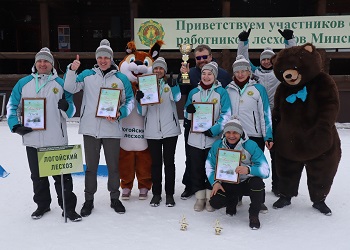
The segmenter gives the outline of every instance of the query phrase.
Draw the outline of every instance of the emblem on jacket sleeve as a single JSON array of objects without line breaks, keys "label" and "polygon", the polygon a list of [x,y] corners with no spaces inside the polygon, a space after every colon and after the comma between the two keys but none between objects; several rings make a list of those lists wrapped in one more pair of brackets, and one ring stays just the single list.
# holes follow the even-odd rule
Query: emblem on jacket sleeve
[{"label": "emblem on jacket sleeve", "polygon": [[52,91],[53,91],[54,94],[57,94],[59,92],[58,88],[54,87]]},{"label": "emblem on jacket sleeve", "polygon": [[118,84],[116,83],[112,83],[111,87],[114,88],[118,88]]}]

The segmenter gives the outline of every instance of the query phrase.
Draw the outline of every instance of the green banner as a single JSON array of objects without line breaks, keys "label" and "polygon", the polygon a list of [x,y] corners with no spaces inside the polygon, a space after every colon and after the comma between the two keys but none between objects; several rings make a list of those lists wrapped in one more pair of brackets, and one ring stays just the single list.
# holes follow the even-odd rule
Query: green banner
[{"label": "green banner", "polygon": [[244,30],[252,29],[249,38],[249,47],[252,49],[262,49],[269,47],[276,49],[284,49],[284,38],[279,34],[278,29],[293,29],[297,44],[303,44],[307,42],[311,42],[318,48],[332,49],[339,48],[350,48],[350,15],[339,15],[337,16],[316,16],[260,18],[253,17],[249,18],[226,17],[218,18],[157,18],[134,18],[134,36],[136,48],[148,50],[157,40],[163,40],[165,44],[162,49],[178,50],[178,44],[193,44],[193,49],[199,44],[207,44],[213,49],[236,49],[239,41],[238,34]]},{"label": "green banner", "polygon": [[63,146],[59,146],[47,147],[38,148],[38,155],[39,169],[40,177],[51,176],[70,173],[83,172],[82,150],[81,145],[67,145]]}]

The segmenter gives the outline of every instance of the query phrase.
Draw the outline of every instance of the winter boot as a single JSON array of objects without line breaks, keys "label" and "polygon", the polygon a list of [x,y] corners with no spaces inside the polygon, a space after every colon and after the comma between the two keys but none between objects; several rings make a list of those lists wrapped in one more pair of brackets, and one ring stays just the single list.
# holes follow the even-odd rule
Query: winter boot
[{"label": "winter boot", "polygon": [[154,207],[158,207],[159,206],[161,201],[162,201],[161,195],[153,195],[153,196],[150,202],[150,206]]},{"label": "winter boot", "polygon": [[82,217],[86,217],[90,215],[92,210],[94,207],[93,200],[86,200],[85,203],[84,203],[80,213]]},{"label": "winter boot", "polygon": [[[77,222],[82,220],[82,217],[77,213],[75,212],[77,211],[71,210],[67,211],[66,210],[66,215],[68,219],[69,219],[73,222]],[[62,217],[64,217],[64,212],[62,212]]]},{"label": "winter boot", "polygon": [[198,212],[199,212],[203,211],[206,204],[206,198],[205,200],[206,194],[206,190],[200,190],[195,193],[196,200],[197,199],[195,204],[194,206],[194,210]]},{"label": "winter boot", "polygon": [[166,195],[166,204],[164,204],[168,207],[174,207],[175,205],[175,203],[173,195]]},{"label": "winter boot", "polygon": [[280,197],[273,205],[273,208],[276,209],[282,208],[291,204],[291,197],[281,196]]},{"label": "winter boot", "polygon": [[261,204],[260,213],[264,214],[268,213],[268,209],[264,203]]},{"label": "winter boot", "polygon": [[260,228],[260,223],[258,215],[249,215],[249,225],[252,230],[256,230]]},{"label": "winter boot", "polygon": [[326,205],[324,201],[319,201],[321,202],[314,202],[312,206],[316,209],[320,211],[322,213],[328,216],[332,215],[332,212],[328,206]]},{"label": "winter boot", "polygon": [[139,200],[146,200],[148,197],[148,189],[146,188],[141,188],[139,194]]},{"label": "winter boot", "polygon": [[193,196],[193,191],[192,193],[191,188],[186,187],[184,191],[183,192],[180,197],[182,200],[186,200]]},{"label": "winter boot", "polygon": [[35,220],[42,218],[42,217],[46,212],[50,211],[50,207],[44,208],[39,208],[39,207],[31,214],[31,218]]},{"label": "winter boot", "polygon": [[122,198],[120,199],[125,200],[129,200],[130,198],[131,193],[131,189],[127,188],[123,188],[122,191]]},{"label": "winter boot", "polygon": [[212,190],[206,189],[206,204],[205,208],[208,212],[212,212],[216,210],[211,206],[209,200],[210,202],[211,194]]},{"label": "winter boot", "polygon": [[114,209],[116,213],[120,214],[124,214],[126,210],[125,209],[125,208],[119,199],[111,199],[111,206],[110,204],[111,208],[113,208]]}]

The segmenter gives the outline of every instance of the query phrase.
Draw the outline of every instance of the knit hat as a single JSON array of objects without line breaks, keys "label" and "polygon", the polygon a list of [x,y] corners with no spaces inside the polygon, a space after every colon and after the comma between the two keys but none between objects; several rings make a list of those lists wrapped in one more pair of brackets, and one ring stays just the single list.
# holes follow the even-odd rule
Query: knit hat
[{"label": "knit hat", "polygon": [[249,62],[247,61],[243,55],[239,55],[236,57],[236,61],[232,64],[233,72],[233,73],[240,70],[247,70],[251,71],[251,67]]},{"label": "knit hat", "polygon": [[229,131],[234,131],[238,133],[242,136],[243,132],[243,129],[241,124],[239,120],[235,118],[234,118],[230,120],[224,125],[223,135],[224,134]]},{"label": "knit hat", "polygon": [[260,58],[260,62],[264,59],[269,59],[274,55],[276,54],[274,53],[272,48],[268,47],[267,48],[266,47],[262,53],[261,52]]},{"label": "knit hat", "polygon": [[54,60],[53,56],[50,51],[51,50],[46,47],[43,48],[36,54],[35,59],[35,63],[40,60],[45,60],[49,62],[54,66]]},{"label": "knit hat", "polygon": [[104,39],[100,42],[100,46],[96,49],[95,55],[96,59],[99,57],[109,57],[112,61],[113,59],[113,51],[110,46],[110,42],[106,39]]},{"label": "knit hat", "polygon": [[216,79],[217,79],[218,73],[218,64],[216,62],[212,61],[213,62],[210,62],[204,65],[201,70],[201,74],[204,70],[210,70],[213,74],[215,78]]},{"label": "knit hat", "polygon": [[152,70],[157,67],[160,67],[164,69],[166,73],[167,71],[167,64],[164,58],[163,57],[159,57],[153,62],[152,69]]}]

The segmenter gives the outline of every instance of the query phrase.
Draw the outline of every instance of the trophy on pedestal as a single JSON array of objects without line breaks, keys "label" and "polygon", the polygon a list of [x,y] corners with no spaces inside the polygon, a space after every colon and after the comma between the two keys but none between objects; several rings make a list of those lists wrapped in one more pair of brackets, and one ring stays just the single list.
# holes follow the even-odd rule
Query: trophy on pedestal
[{"label": "trophy on pedestal", "polygon": [[[185,44],[180,44],[178,45],[179,49],[182,54],[182,59],[184,63],[184,66],[186,66],[189,58],[188,52],[189,54],[192,50],[193,44],[187,44],[183,43]],[[189,76],[188,73],[182,73],[182,83],[185,84],[189,84],[190,82]]]}]

